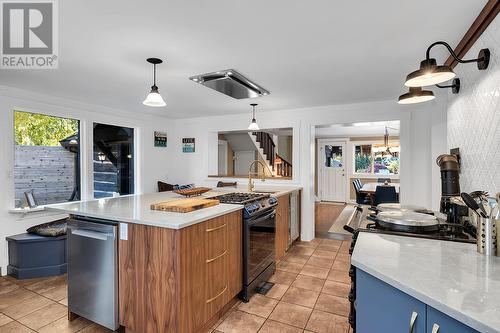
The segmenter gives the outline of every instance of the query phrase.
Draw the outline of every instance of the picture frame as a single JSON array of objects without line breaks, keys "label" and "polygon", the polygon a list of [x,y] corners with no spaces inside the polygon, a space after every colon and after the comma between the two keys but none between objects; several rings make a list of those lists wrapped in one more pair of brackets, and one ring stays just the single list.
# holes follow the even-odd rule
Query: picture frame
[{"label": "picture frame", "polygon": [[182,141],[182,152],[185,153],[194,153],[195,151],[195,138],[183,138]]},{"label": "picture frame", "polygon": [[166,148],[168,140],[167,139],[167,133],[165,132],[158,131],[154,131],[154,147]]},{"label": "picture frame", "polygon": [[24,192],[27,204],[29,208],[35,208],[39,205],[38,204],[35,198],[33,191],[27,191],[29,192]]}]

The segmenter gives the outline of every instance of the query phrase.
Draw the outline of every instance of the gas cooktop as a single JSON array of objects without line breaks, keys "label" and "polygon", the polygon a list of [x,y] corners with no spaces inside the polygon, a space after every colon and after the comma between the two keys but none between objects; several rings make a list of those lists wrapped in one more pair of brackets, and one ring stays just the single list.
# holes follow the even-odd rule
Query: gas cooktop
[{"label": "gas cooktop", "polygon": [[248,193],[234,192],[236,193],[231,193],[223,194],[215,197],[213,198],[218,200],[222,203],[233,204],[245,204],[267,198],[271,195],[267,194],[257,193]]}]

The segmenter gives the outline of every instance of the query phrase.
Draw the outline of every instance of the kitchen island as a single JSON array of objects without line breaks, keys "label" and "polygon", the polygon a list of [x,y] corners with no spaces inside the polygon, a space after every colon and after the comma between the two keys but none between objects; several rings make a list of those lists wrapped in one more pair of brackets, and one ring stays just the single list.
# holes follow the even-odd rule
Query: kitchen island
[{"label": "kitchen island", "polygon": [[409,326],[412,332],[443,333],[500,332],[500,257],[488,257],[477,253],[475,244],[435,240],[360,232],[352,256],[352,265],[356,267],[356,324],[357,332],[364,333],[407,331]]},{"label": "kitchen island", "polygon": [[[202,330],[213,321],[230,306],[241,289],[242,283],[242,206],[231,204],[220,204],[216,206],[188,213],[175,213],[150,210],[150,204],[158,202],[179,199],[180,196],[174,193],[157,193],[144,195],[136,195],[49,206],[47,209],[67,213],[75,220],[91,219],[95,221],[117,223],[119,230],[117,270],[118,280],[118,300],[119,324],[125,328],[127,332],[143,333],[154,332],[194,332]],[[71,287],[72,279],[69,275],[69,312],[72,307],[72,298]],[[67,264],[71,267],[70,256]],[[83,248],[79,251],[89,251]],[[75,316],[70,312],[70,318]]]}]

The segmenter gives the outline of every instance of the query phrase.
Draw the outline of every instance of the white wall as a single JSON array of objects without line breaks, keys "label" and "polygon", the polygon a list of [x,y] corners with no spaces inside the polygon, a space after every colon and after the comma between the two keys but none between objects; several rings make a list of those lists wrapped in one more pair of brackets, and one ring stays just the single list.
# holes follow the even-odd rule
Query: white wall
[{"label": "white wall", "polygon": [[456,95],[449,94],[448,121],[448,148],[460,148],[462,160],[462,167],[460,177],[461,190],[468,192],[476,190],[486,190],[492,195],[500,191],[500,17],[497,17],[490,25],[466,55],[464,59],[476,58],[480,49],[489,47],[491,54],[490,63],[488,69],[482,71],[478,70],[476,64],[459,64],[454,69],[461,82],[461,91]]},{"label": "white wall", "polygon": [[[257,119],[261,128],[270,128],[293,127],[293,179],[289,181],[269,181],[266,183],[303,185],[302,229],[301,238],[309,241],[314,235],[314,149],[315,125],[369,121],[399,120],[401,124],[401,188],[401,200],[405,203],[412,203],[435,208],[439,206],[439,199],[432,176],[440,173],[434,162],[436,152],[446,148],[446,133],[440,131],[445,123],[446,98],[438,98],[432,102],[410,106],[400,106],[394,100],[355,104],[266,112],[261,112]],[[249,121],[247,113],[242,115],[223,116],[175,120],[175,128],[174,157],[176,162],[170,170],[170,176],[175,182],[204,184],[214,186],[218,179],[207,178],[209,167],[209,152],[208,139],[212,132],[246,129]],[[182,154],[181,149],[181,141],[182,137],[196,137],[196,154]],[[245,184],[247,180],[240,180],[240,183]]]},{"label": "white wall", "polygon": [[[156,180],[169,179],[169,170],[172,163],[171,155],[173,151],[172,144],[172,131],[173,127],[168,119],[162,117],[146,115],[122,110],[117,110],[79,103],[52,97],[33,94],[15,89],[0,87],[0,210],[0,266],[2,270],[2,274],[6,274],[7,256],[7,244],[4,237],[24,232],[28,227],[45,222],[64,217],[45,212],[31,213],[25,215],[9,213],[9,209],[14,208],[14,182],[13,178],[14,158],[13,110],[26,111],[79,119],[81,123],[82,143],[82,151],[88,151],[87,156],[82,156],[82,179],[87,175],[91,177],[92,163],[91,159],[92,139],[92,122],[99,122],[136,128],[136,157],[138,162],[137,177],[137,189],[139,193],[156,191]],[[153,148],[153,132],[156,130],[168,132],[169,139],[168,148]],[[87,192],[91,191],[92,180],[81,185],[87,187]]]}]

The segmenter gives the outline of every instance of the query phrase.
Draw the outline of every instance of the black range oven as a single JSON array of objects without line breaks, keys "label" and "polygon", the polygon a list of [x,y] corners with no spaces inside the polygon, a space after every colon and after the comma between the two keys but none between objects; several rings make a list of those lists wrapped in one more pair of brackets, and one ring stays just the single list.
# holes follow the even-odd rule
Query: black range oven
[{"label": "black range oven", "polygon": [[265,286],[266,283],[274,273],[275,269],[275,239],[276,211],[277,199],[266,194],[252,193],[231,193],[214,197],[222,203],[237,204],[244,204],[243,215],[243,284],[240,296],[243,301],[247,302],[251,296]]}]

